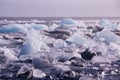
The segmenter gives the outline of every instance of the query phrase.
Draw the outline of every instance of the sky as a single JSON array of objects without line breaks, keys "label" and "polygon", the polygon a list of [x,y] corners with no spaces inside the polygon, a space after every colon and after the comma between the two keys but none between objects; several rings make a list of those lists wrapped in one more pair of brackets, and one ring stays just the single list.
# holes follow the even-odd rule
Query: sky
[{"label": "sky", "polygon": [[0,0],[0,17],[120,17],[120,0]]}]

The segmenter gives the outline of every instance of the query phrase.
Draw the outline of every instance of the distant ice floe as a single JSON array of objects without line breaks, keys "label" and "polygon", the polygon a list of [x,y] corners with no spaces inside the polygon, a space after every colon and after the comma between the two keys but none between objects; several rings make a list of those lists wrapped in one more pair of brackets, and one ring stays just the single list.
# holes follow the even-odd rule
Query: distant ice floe
[{"label": "distant ice floe", "polygon": [[0,33],[18,33],[16,32],[26,33],[27,31],[27,29],[23,26],[19,24],[7,24],[9,25],[5,25],[1,27],[0,28]]},{"label": "distant ice floe", "polygon": [[48,26],[44,24],[38,24],[32,23],[30,24],[24,24],[24,27],[28,29],[28,30],[32,29],[37,30],[48,30]]},{"label": "distant ice floe", "polygon": [[66,18],[68,19],[63,19],[60,24],[62,26],[72,26],[70,27],[74,26],[78,26],[79,25],[78,22],[72,19]]},{"label": "distant ice floe", "polygon": [[32,29],[39,30],[48,30],[48,26],[44,24],[37,24],[33,23],[32,25],[31,23]]},{"label": "distant ice floe", "polygon": [[108,43],[113,42],[119,44],[120,44],[120,37],[118,36],[112,32],[108,30],[104,30],[102,31],[97,33],[97,37],[103,41],[104,41]]},{"label": "distant ice floe", "polygon": [[112,30],[118,29],[117,28],[117,24],[116,23],[112,23],[112,22],[106,19],[102,19],[98,24],[105,29]]},{"label": "distant ice floe", "polygon": [[83,21],[78,21],[71,19],[68,18],[66,19],[61,20],[60,24],[60,28],[66,29],[70,30],[74,32],[80,30],[86,30],[86,26],[85,23],[81,22]]}]

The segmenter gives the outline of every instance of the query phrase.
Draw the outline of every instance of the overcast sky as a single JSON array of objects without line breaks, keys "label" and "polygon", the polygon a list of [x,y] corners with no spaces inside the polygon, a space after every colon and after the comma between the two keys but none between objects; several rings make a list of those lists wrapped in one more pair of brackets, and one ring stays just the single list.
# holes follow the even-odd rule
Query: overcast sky
[{"label": "overcast sky", "polygon": [[17,17],[15,16],[20,17],[117,17],[119,16],[120,18],[120,0],[0,0],[0,16],[9,17]]}]

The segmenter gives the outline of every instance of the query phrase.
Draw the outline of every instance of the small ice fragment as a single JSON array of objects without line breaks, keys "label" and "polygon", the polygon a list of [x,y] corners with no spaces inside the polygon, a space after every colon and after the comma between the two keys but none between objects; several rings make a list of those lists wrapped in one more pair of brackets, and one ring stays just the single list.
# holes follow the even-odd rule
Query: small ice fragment
[{"label": "small ice fragment", "polygon": [[33,72],[33,77],[40,78],[42,78],[46,76],[46,74],[42,71],[38,69],[34,69],[32,70]]}]

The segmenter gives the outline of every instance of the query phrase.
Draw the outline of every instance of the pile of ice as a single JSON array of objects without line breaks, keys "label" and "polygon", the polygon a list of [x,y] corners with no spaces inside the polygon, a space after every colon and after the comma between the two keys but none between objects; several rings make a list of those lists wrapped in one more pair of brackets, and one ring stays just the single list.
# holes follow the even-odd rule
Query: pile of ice
[{"label": "pile of ice", "polygon": [[16,32],[26,33],[27,31],[27,29],[23,26],[19,24],[7,24],[9,25],[5,25],[1,27],[0,28],[0,33],[18,33]]},{"label": "pile of ice", "polygon": [[[116,23],[113,23],[107,20],[101,20],[99,23],[100,26],[104,28],[104,30],[98,32],[94,33],[88,31],[88,34],[84,31],[81,30],[87,30],[86,27],[87,27],[85,23],[81,22],[71,19],[64,19],[59,23],[61,24],[53,24],[52,26],[48,27],[47,25],[41,24],[29,23],[31,24],[11,24],[0,27],[0,33],[8,33],[7,36],[5,34],[1,34],[0,37],[0,45],[2,45],[2,47],[0,47],[0,63],[5,63],[9,62],[10,64],[10,68],[14,73],[14,67],[16,71],[16,66],[17,68],[17,77],[23,77],[27,78],[31,77],[38,78],[44,78],[48,76],[49,73],[51,75],[48,77],[52,77],[53,74],[50,73],[54,73],[54,75],[55,75],[59,74],[66,77],[65,75],[68,74],[67,77],[68,77],[72,74],[68,71],[72,71],[76,72],[78,70],[82,70],[82,73],[79,75],[83,74],[85,75],[87,74],[83,72],[89,72],[91,76],[91,74],[93,74],[86,70],[89,70],[88,67],[92,70],[96,70],[92,68],[96,68],[104,70],[107,67],[103,67],[105,68],[98,66],[100,65],[101,62],[109,63],[113,61],[116,61],[120,59],[120,37],[110,30],[112,30],[119,29],[120,25],[116,26]],[[19,40],[19,35],[16,39],[16,33],[18,34],[22,33],[26,34],[23,40],[23,44],[18,44],[10,46],[8,44],[12,42],[15,42],[18,38]],[[114,65],[109,64],[105,64],[105,66],[108,65],[112,66]],[[61,36],[65,36],[66,37],[64,40]],[[99,65],[94,67],[94,64],[99,64]],[[10,33],[15,33],[15,34],[8,34]],[[75,75],[79,73],[74,73]],[[58,37],[60,38],[56,38],[56,36]],[[68,78],[71,79],[72,77]],[[66,74],[63,73],[66,72]],[[67,38],[66,35],[68,36]]]}]

